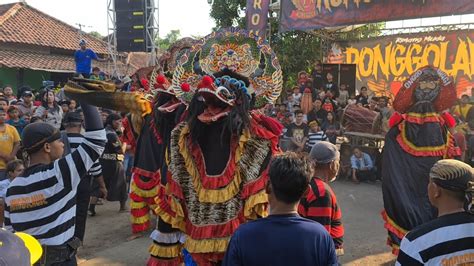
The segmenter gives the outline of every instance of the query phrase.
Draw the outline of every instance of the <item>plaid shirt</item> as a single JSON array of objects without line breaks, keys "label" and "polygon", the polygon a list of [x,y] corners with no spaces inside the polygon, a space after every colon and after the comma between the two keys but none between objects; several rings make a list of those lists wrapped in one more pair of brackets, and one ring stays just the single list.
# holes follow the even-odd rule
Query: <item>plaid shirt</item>
[{"label": "plaid shirt", "polygon": [[301,199],[298,209],[299,214],[303,217],[317,222],[323,225],[330,234],[334,242],[337,255],[343,255],[343,242],[344,228],[341,220],[342,216],[340,208],[338,206],[336,196],[328,184],[318,178],[313,178],[310,183],[311,189],[304,198]]}]

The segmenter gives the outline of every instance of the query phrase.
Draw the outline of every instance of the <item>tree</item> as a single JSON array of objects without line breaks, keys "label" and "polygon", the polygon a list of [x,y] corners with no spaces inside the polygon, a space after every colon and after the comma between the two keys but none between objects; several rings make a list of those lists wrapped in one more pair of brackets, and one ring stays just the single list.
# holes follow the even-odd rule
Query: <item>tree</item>
[{"label": "tree", "polygon": [[246,6],[246,0],[214,0],[211,7],[211,11],[210,15],[215,21],[217,29],[227,27],[237,26],[241,27],[245,26],[244,15],[245,15],[244,10]]},{"label": "tree", "polygon": [[162,39],[159,37],[157,37],[155,43],[157,47],[159,47],[160,50],[165,51],[175,42],[180,38],[180,30],[172,30],[165,36],[166,37]]},{"label": "tree", "polygon": [[94,37],[98,39],[102,39],[104,38],[99,32],[95,31],[92,31],[87,34],[94,36],[92,37]]}]

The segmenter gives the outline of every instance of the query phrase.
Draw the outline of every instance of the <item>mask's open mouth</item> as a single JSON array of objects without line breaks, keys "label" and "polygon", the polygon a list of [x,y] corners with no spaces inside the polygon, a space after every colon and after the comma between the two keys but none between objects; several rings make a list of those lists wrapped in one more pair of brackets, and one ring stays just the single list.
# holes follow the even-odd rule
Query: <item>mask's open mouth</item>
[{"label": "mask's open mouth", "polygon": [[170,101],[169,101],[162,105],[158,107],[158,111],[165,113],[170,113],[175,111],[182,103],[182,102],[177,99],[177,98],[173,96]]},{"label": "mask's open mouth", "polygon": [[218,99],[214,94],[209,92],[204,91],[200,93],[204,100],[206,107],[204,111],[198,117],[199,120],[204,123],[211,123],[215,122],[228,115],[231,111],[232,107]]}]

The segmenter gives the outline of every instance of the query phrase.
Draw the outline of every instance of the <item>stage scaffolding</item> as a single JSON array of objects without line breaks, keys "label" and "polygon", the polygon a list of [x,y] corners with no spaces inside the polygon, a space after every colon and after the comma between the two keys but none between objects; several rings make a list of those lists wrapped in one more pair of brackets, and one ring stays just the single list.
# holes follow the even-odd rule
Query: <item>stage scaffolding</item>
[{"label": "stage scaffolding", "polygon": [[[159,35],[159,0],[145,0],[145,17],[146,24],[145,28],[146,32],[146,50],[149,55],[149,59],[148,62],[149,66],[153,66],[157,64],[157,54],[155,41],[157,36]],[[116,32],[117,34],[116,19],[115,0],[107,0],[107,25],[108,33],[107,38],[109,57],[111,60],[109,67],[113,76],[121,78],[126,74],[120,71],[117,63],[123,55],[118,53],[116,48],[117,46],[117,39]]]}]

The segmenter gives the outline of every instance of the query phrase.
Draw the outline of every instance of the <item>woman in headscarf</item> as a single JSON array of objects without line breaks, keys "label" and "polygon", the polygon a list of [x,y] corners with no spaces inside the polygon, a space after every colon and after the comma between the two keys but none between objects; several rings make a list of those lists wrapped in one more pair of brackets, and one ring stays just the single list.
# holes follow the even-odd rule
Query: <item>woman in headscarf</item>
[{"label": "woman in headscarf", "polygon": [[106,118],[105,126],[107,137],[107,141],[104,153],[100,160],[103,172],[103,175],[107,190],[107,201],[120,201],[120,211],[126,211],[127,190],[124,166],[123,167],[124,151],[124,146],[118,137],[121,135],[121,122],[122,118],[116,113],[112,113]]}]

